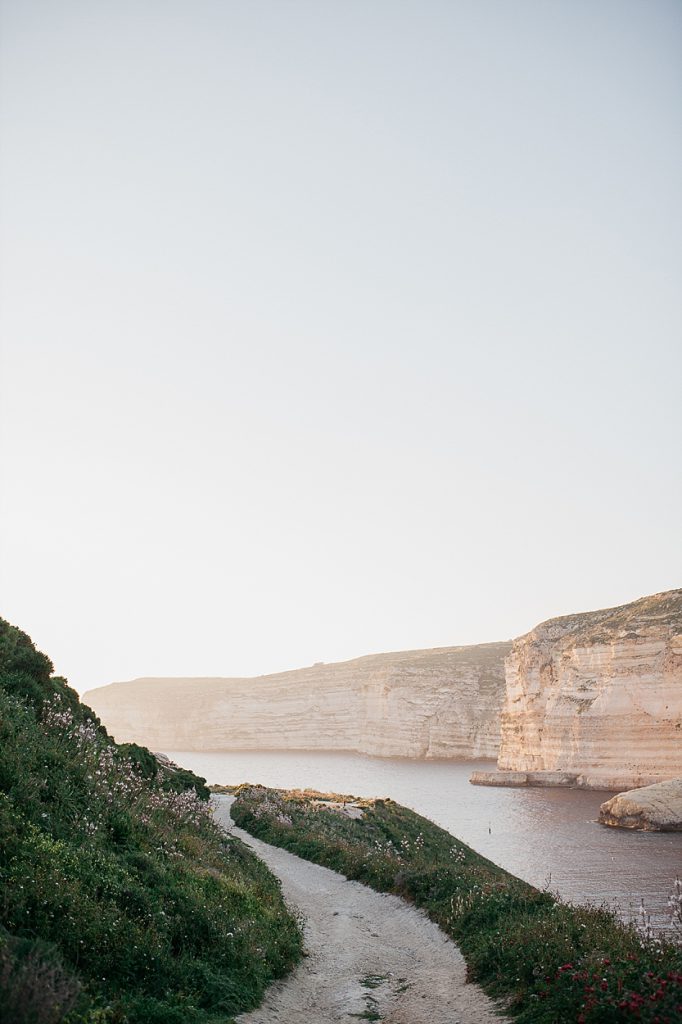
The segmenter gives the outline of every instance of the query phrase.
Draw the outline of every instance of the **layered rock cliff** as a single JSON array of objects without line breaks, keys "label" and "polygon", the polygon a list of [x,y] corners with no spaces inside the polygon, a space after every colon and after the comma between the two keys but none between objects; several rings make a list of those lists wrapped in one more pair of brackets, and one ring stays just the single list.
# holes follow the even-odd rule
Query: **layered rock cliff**
[{"label": "layered rock cliff", "polygon": [[548,620],[512,643],[505,643],[383,654],[250,679],[140,679],[91,690],[85,697],[118,740],[134,740],[155,749],[188,750],[268,749],[347,750],[380,756],[431,757],[496,757],[499,748],[498,771],[493,778],[478,776],[474,781],[516,785],[573,785],[616,790],[641,786],[682,775],[682,590],[651,596],[620,607]]},{"label": "layered rock cliff", "polygon": [[274,749],[345,750],[374,755],[420,758],[496,757],[499,739],[499,715],[504,695],[504,659],[511,649],[510,642],[374,655],[336,664],[321,664],[293,671],[247,679],[211,678],[139,679],[91,690],[83,697],[119,741],[135,741],[155,749],[183,750]]},{"label": "layered rock cliff", "polygon": [[682,775],[682,589],[648,597],[620,607],[548,620],[515,641],[506,662],[506,695],[501,718],[501,740],[497,767],[503,771],[573,773],[576,784],[608,789],[640,786]]}]

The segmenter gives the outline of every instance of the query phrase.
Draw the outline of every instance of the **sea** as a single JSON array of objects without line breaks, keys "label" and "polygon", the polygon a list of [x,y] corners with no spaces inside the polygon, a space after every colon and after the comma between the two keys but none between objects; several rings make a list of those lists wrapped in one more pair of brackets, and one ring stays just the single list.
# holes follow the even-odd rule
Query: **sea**
[{"label": "sea", "polygon": [[492,861],[539,888],[547,888],[571,903],[605,905],[627,920],[638,916],[642,902],[656,928],[665,929],[670,925],[667,901],[677,875],[682,876],[682,833],[648,833],[604,827],[597,822],[600,803],[609,798],[609,793],[553,788],[507,788],[472,786],[468,780],[473,770],[493,770],[496,762],[378,758],[343,752],[250,751],[202,752],[165,751],[173,760],[207,779],[209,784],[257,783],[277,788],[307,788],[364,797],[388,797],[430,819]]}]

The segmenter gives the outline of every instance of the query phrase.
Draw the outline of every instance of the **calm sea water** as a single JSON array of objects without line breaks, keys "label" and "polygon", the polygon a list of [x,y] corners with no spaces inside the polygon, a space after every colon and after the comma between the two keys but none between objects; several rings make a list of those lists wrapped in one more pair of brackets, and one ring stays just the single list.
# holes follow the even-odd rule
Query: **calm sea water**
[{"label": "calm sea water", "polygon": [[398,759],[379,759],[344,753],[278,752],[240,752],[206,753],[168,751],[170,758],[205,777],[209,783],[230,784],[248,782],[283,788],[308,788],[364,796],[389,797],[427,817],[499,865],[540,888],[547,885],[569,901],[615,905],[625,918],[638,910],[641,898],[659,926],[667,924],[666,902],[675,877],[682,872],[682,834],[640,833],[607,828],[596,823],[600,804],[609,794],[555,789],[514,789],[473,786],[468,782],[472,770],[494,767],[494,762],[413,761]]}]

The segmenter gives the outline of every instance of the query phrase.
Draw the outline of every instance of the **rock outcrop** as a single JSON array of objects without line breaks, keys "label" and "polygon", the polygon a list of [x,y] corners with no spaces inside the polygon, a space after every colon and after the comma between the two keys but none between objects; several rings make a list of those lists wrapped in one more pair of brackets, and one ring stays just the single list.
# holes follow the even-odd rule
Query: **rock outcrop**
[{"label": "rock outcrop", "polygon": [[[576,788],[593,788],[585,777],[575,772],[557,772],[549,771],[527,772],[505,771],[474,771],[469,780],[472,784],[505,787],[545,787]],[[595,788],[603,789],[603,785]]]},{"label": "rock outcrop", "polygon": [[84,697],[118,741],[134,741],[155,749],[215,751],[257,749],[344,750],[379,756],[398,756],[414,758],[495,758],[498,748],[500,710],[504,695],[504,659],[511,649],[511,642],[374,655],[342,663],[317,665],[293,671],[247,679],[211,678],[139,679],[90,690]]},{"label": "rock outcrop", "polygon": [[599,821],[605,825],[649,831],[682,831],[682,777],[618,794],[600,806]]},{"label": "rock outcrop", "polygon": [[[515,641],[506,662],[506,696],[501,718],[501,737],[498,765],[501,773],[568,773],[576,778],[569,784],[613,790],[645,785],[682,775],[682,590],[676,590],[648,597],[620,607],[548,620]],[[518,779],[511,778],[507,784],[518,785]]]}]

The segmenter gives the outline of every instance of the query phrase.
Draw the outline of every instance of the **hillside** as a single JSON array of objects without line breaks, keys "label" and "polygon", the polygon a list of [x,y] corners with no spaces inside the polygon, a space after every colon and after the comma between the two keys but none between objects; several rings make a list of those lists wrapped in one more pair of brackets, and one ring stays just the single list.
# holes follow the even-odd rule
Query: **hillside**
[{"label": "hillside", "polygon": [[196,1024],[226,1018],[258,1003],[268,982],[284,973],[300,955],[300,935],[271,874],[239,841],[229,838],[213,823],[204,782],[189,773],[164,771],[146,749],[115,744],[97,719],[22,632],[0,619],[0,921],[0,1019],[6,1024]]},{"label": "hillside", "polygon": [[140,679],[90,690],[85,697],[117,739],[141,742],[155,749],[187,750],[268,749],[346,750],[378,756],[433,757],[493,757],[497,754],[500,710],[504,694],[504,659],[511,647],[510,642],[372,655],[341,663],[326,664],[255,678],[208,678]]},{"label": "hillside", "polygon": [[[650,936],[645,919],[636,927],[624,925],[604,908],[565,904],[549,891],[536,889],[510,874],[422,816],[387,799],[358,799],[348,795],[282,790],[246,785],[239,787],[231,812],[236,823],[259,839],[340,872],[382,892],[396,894],[420,907],[459,947],[466,961],[468,981],[478,982],[493,997],[503,997],[505,1011],[520,1024],[674,1024],[682,1011],[682,948],[673,941]],[[478,1015],[453,1015],[452,1020],[479,1020]],[[389,1017],[385,1019],[424,1021],[431,1018],[417,1015],[413,1018]],[[377,987],[388,978],[376,977]],[[367,1013],[365,1019],[380,1019]]]}]

